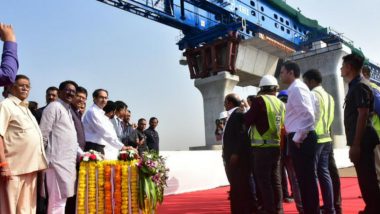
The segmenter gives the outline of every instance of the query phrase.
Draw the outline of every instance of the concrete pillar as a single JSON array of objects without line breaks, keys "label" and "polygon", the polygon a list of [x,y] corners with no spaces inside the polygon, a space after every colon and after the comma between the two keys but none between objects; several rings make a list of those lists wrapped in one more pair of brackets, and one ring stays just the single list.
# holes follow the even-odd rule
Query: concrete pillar
[{"label": "concrete pillar", "polygon": [[340,69],[342,64],[342,57],[352,52],[347,46],[346,46],[341,43],[338,43],[333,45],[327,46],[319,44],[309,51],[305,53],[297,53],[287,59],[297,62],[299,65],[302,73],[306,72],[307,70],[312,68],[317,69],[322,73],[323,79],[322,85],[328,93],[330,93],[334,99],[335,103],[335,114],[334,121],[332,125],[332,131],[334,143],[334,148],[342,148],[346,146],[346,142],[344,126],[343,119],[343,109],[344,99],[347,92],[347,87],[341,75]]},{"label": "concrete pillar", "polygon": [[203,79],[196,79],[194,82],[195,87],[201,92],[203,99],[204,112],[204,116],[205,134],[206,146],[198,147],[191,147],[190,150],[221,149],[221,145],[217,145],[214,132],[215,132],[215,120],[219,118],[220,112],[225,111],[224,106],[224,98],[227,94],[231,93],[239,81],[239,77],[235,75],[232,75],[228,72],[219,72],[217,75],[208,77]]}]

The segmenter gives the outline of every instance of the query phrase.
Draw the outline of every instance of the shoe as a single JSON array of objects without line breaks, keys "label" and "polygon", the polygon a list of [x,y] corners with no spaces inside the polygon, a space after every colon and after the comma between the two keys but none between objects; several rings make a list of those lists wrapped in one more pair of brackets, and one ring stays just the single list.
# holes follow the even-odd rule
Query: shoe
[{"label": "shoe", "polygon": [[283,200],[284,203],[293,203],[294,202],[294,198],[290,197],[285,197]]}]

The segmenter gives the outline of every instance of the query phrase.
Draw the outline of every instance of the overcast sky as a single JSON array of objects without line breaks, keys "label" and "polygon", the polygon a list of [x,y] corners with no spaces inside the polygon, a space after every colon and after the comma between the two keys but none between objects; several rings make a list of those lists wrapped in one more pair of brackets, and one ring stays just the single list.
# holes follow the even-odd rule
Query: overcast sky
[{"label": "overcast sky", "polygon": [[[158,127],[162,150],[182,150],[192,146],[204,146],[203,106],[201,94],[194,86],[186,66],[178,65],[181,54],[176,45],[180,31],[109,6],[94,0],[17,0],[7,1],[1,0],[0,21],[13,24],[16,32],[19,46],[20,73],[28,75],[31,79],[32,89],[29,100],[35,100],[43,107],[45,89],[53,85],[58,86],[60,82],[70,79],[87,88],[90,93],[97,88],[109,89],[111,100],[124,100],[128,105],[134,121],[142,117],[147,118],[157,116],[160,122]],[[365,54],[376,62],[380,62],[380,24],[378,26],[380,1],[374,0],[361,1],[353,0],[338,1],[324,0],[287,0],[287,3],[296,8],[299,7],[304,15],[318,20],[322,26],[330,26],[354,41],[357,47],[361,47]],[[241,89],[237,91],[244,96],[251,90]],[[88,104],[92,103],[90,98]]]}]

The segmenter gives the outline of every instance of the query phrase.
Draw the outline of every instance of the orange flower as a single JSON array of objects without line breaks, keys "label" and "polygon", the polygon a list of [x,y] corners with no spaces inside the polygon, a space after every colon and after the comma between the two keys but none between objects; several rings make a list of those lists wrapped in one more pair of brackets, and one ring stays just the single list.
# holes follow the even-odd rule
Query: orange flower
[{"label": "orange flower", "polygon": [[112,188],[111,181],[111,165],[107,164],[105,164],[104,169],[104,177],[105,179],[104,183],[105,201],[105,213],[108,214],[112,214],[112,199],[111,192],[112,194],[111,186]]},{"label": "orange flower", "polygon": [[121,195],[121,164],[119,163],[115,165],[114,178],[114,185],[115,183],[114,194],[115,208],[114,210],[117,214],[121,213],[122,198]]}]

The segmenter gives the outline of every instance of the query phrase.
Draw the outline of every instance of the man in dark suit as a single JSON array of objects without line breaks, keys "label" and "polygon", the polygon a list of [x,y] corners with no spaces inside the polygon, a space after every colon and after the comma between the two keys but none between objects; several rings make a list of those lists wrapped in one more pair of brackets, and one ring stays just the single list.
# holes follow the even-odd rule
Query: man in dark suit
[{"label": "man in dark suit", "polygon": [[225,108],[228,112],[223,138],[223,159],[225,163],[225,168],[228,179],[230,183],[230,190],[231,212],[232,214],[237,213],[241,214],[250,213],[251,209],[251,203],[253,199],[251,195],[249,182],[250,176],[250,168],[249,161],[250,149],[248,133],[244,123],[244,112],[239,108],[241,101],[237,94],[229,94],[225,97],[224,104]]}]

